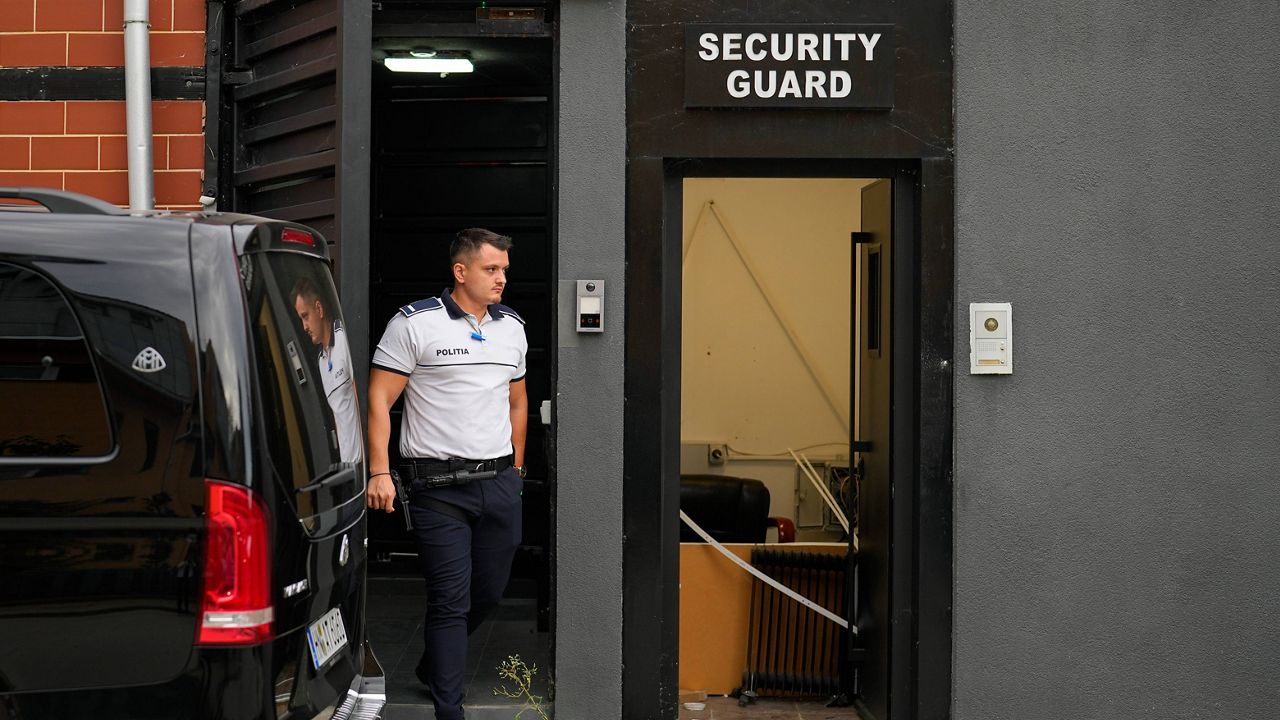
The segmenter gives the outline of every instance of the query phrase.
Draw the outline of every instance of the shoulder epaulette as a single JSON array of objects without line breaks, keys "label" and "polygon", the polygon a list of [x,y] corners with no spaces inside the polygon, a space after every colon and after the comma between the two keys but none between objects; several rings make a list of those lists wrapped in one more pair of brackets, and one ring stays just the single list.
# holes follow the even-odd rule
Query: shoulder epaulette
[{"label": "shoulder epaulette", "polygon": [[400,312],[407,317],[412,316],[420,312],[439,309],[443,307],[442,302],[437,298],[427,298],[406,305],[400,308]]},{"label": "shoulder epaulette", "polygon": [[492,305],[493,310],[505,316],[511,317],[519,322],[523,325],[525,322],[519,314],[511,308],[507,306],[499,304]]}]

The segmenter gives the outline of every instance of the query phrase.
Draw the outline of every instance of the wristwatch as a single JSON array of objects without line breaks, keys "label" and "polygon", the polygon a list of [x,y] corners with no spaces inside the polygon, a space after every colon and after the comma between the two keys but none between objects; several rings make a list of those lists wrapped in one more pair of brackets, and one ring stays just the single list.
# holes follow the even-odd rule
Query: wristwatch
[{"label": "wristwatch", "polygon": [[522,465],[520,466],[515,466],[515,469],[518,474],[520,478],[524,479],[527,474],[527,468]]}]

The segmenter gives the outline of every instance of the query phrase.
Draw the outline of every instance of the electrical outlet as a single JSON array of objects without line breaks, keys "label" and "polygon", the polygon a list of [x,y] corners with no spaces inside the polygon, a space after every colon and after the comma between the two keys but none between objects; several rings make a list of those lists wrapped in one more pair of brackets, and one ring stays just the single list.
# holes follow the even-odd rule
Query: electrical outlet
[{"label": "electrical outlet", "polygon": [[707,447],[707,461],[709,465],[723,465],[727,459],[728,450],[727,445],[721,444],[709,444]]}]

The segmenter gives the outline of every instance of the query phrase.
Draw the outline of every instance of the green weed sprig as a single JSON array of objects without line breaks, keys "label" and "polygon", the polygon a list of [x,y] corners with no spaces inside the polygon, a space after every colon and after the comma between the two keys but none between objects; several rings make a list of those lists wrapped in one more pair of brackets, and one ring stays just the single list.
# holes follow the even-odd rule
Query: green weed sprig
[{"label": "green weed sprig", "polygon": [[[503,684],[493,690],[494,695],[521,700],[524,704],[514,717],[518,720],[527,710],[533,710],[541,720],[551,720],[544,705],[542,696],[534,695],[532,691],[533,679],[537,672],[537,665],[527,665],[518,654],[510,656],[497,666],[498,675]],[[508,687],[506,680],[514,684],[514,689]]]}]

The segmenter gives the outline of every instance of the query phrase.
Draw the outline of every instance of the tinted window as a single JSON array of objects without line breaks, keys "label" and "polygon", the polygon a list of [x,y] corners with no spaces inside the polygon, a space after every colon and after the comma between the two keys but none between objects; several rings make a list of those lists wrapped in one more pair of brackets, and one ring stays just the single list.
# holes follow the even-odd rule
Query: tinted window
[{"label": "tinted window", "polygon": [[0,397],[4,398],[0,421],[0,457],[44,457],[97,456],[107,454],[113,445],[103,396],[84,335],[67,301],[50,281],[32,271],[0,262]]},{"label": "tinted window", "polygon": [[251,326],[268,450],[276,472],[283,481],[298,489],[348,463],[361,463],[363,456],[363,438],[346,333],[328,266],[314,256],[285,252],[251,253],[241,261],[247,289]]}]

